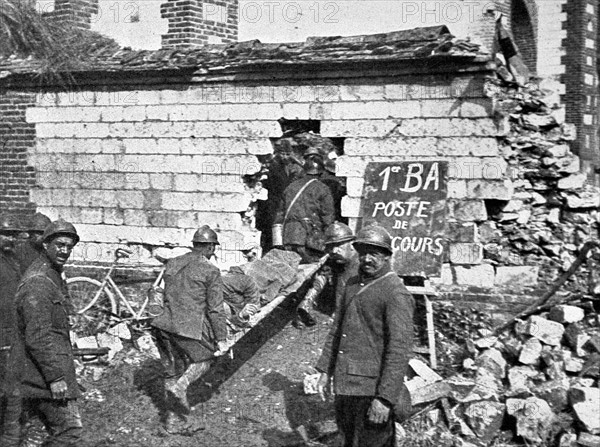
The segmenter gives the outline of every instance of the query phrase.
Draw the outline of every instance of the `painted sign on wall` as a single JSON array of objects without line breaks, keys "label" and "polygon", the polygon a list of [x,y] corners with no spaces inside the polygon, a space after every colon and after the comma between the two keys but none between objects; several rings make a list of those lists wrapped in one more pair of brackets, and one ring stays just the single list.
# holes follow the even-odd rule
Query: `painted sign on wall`
[{"label": "painted sign on wall", "polygon": [[441,161],[413,162],[372,162],[367,165],[361,205],[362,226],[367,225],[372,222],[376,222],[386,228],[393,237],[392,244],[394,251],[394,267],[400,276],[440,276],[443,254],[446,247],[444,236],[446,213],[448,163]]}]

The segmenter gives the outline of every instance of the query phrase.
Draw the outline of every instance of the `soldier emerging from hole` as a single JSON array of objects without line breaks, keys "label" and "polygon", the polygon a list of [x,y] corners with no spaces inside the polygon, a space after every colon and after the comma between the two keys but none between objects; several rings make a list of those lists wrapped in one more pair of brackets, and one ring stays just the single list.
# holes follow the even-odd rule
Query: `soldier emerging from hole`
[{"label": "soldier emerging from hole", "polygon": [[21,276],[21,270],[15,252],[16,239],[21,230],[15,217],[3,214],[0,218],[0,445],[4,447],[15,447],[19,445],[20,437],[20,431],[21,399],[18,387],[9,373],[8,367],[9,355],[16,331],[16,317],[15,296]]},{"label": "soldier emerging from hole", "polygon": [[[212,364],[216,353],[220,353],[225,349],[228,332],[223,299],[223,283],[219,269],[209,262],[219,244],[216,232],[206,225],[196,231],[192,240],[193,246],[192,251],[167,261],[164,274],[165,290],[165,301],[163,313],[153,320],[154,334],[165,371],[165,389],[172,394],[184,408],[189,409],[187,394],[188,386],[206,373]],[[174,427],[167,426],[167,431]]]},{"label": "soldier emerging from hole", "polygon": [[304,263],[316,262],[324,253],[324,232],[328,226],[332,224],[335,218],[335,212],[333,200],[330,190],[319,180],[325,170],[322,158],[318,156],[310,156],[305,159],[303,167],[305,175],[288,186],[285,190],[276,215],[273,230],[274,245],[283,245],[286,250],[298,253]]}]

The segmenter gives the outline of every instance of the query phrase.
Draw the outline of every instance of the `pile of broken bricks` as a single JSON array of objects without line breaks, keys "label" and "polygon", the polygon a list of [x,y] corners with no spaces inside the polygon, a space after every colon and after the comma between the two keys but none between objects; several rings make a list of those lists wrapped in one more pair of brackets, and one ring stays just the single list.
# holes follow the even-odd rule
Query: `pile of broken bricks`
[{"label": "pile of broken bricks", "polygon": [[568,447],[600,447],[600,318],[592,300],[576,305],[558,305],[543,313],[518,321],[508,329],[496,335],[491,331],[482,331],[482,338],[469,343],[470,357],[464,360],[462,372],[444,380],[419,360],[413,360],[410,365],[416,376],[406,382],[414,408],[436,413],[428,419],[444,423],[446,429],[460,436],[464,447],[470,446],[499,445],[499,443]]}]

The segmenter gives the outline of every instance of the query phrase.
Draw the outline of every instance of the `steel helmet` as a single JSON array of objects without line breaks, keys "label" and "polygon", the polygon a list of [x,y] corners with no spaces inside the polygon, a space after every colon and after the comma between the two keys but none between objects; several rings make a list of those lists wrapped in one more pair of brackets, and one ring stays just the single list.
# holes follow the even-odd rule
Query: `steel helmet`
[{"label": "steel helmet", "polygon": [[17,233],[23,231],[19,227],[19,225],[15,216],[7,214],[0,216],[0,233]]},{"label": "steel helmet", "polygon": [[359,245],[370,245],[383,248],[392,254],[393,250],[391,245],[392,241],[392,238],[388,231],[383,227],[379,225],[370,225],[361,229],[357,234],[356,239],[353,244],[355,248]]},{"label": "steel helmet", "polygon": [[218,240],[217,233],[213,230],[207,225],[204,225],[195,232],[193,237],[192,242],[199,243],[212,243],[217,245],[221,245]]},{"label": "steel helmet", "polygon": [[49,241],[49,240],[59,236],[67,236],[72,237],[75,241],[75,243],[78,243],[80,239],[75,228],[71,223],[61,219],[51,222],[47,227],[46,227],[42,236],[42,240],[45,242]]},{"label": "steel helmet", "polygon": [[355,239],[355,237],[351,229],[346,225],[340,222],[336,221],[327,228],[325,232],[325,245],[329,245],[341,243],[351,241]]},{"label": "steel helmet", "polygon": [[47,226],[51,224],[51,219],[43,214],[38,212],[34,214],[30,220],[29,231],[34,231],[43,232]]},{"label": "steel helmet", "polygon": [[309,157],[310,156],[317,156],[322,158],[324,156],[323,155],[320,150],[316,147],[312,146],[313,147],[309,147],[304,151],[303,156],[305,158]]},{"label": "steel helmet", "polygon": [[306,173],[310,175],[315,175],[322,174],[324,169],[324,164],[322,159],[317,157],[311,157],[306,159],[304,163],[303,168]]}]

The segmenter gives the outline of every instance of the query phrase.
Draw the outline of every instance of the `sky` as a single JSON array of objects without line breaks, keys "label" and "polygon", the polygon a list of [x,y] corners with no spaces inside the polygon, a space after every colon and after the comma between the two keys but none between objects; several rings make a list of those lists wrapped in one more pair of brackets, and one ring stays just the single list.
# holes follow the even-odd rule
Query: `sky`
[{"label": "sky", "polygon": [[[326,36],[371,34],[445,23],[457,37],[466,37],[469,24],[475,22],[482,12],[493,3],[489,0],[475,1],[465,0],[259,0],[239,0],[239,41],[258,39],[263,42],[290,42],[303,41],[310,36]],[[167,0],[99,0],[99,13],[92,17],[92,29],[115,38],[124,46],[130,46],[137,49],[156,49],[160,47],[160,36],[167,30],[167,21],[160,17],[160,4]],[[52,11],[55,0],[38,0],[38,9],[42,11]],[[205,9],[209,17],[216,17],[220,12],[214,6],[212,10]]]}]

